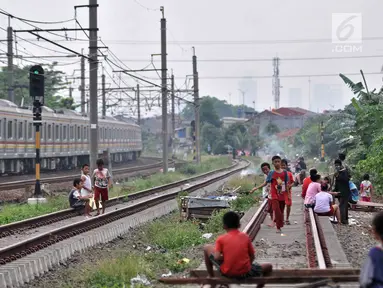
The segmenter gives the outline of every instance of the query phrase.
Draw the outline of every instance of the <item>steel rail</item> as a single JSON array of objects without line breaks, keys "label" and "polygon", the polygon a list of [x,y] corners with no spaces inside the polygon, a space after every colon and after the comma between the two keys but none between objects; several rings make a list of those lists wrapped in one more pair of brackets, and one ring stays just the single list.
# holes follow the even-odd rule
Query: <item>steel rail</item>
[{"label": "steel rail", "polygon": [[327,269],[321,245],[320,238],[319,240],[318,228],[314,214],[313,209],[309,209],[309,214],[311,226],[312,235],[314,242],[315,251],[317,260],[317,265],[319,269]]},{"label": "steel rail", "polygon": [[[0,183],[0,191],[4,190],[24,188],[27,186],[34,185],[35,181],[35,179],[30,179],[32,180],[24,180],[8,182]],[[121,168],[112,170],[114,174],[118,174],[129,173],[134,172],[138,170],[146,170],[161,167],[162,163],[163,162],[158,162],[160,163],[156,163],[145,165],[135,167]],[[72,174],[74,175],[64,176],[50,177],[44,178],[40,181],[42,184],[47,183],[51,183],[64,182],[73,180],[74,177],[79,176],[79,174]],[[174,164],[174,160],[169,160],[169,164]]]},{"label": "steel rail", "polygon": [[[145,200],[117,210],[82,221],[67,225],[19,242],[9,246],[0,249],[0,265],[3,265],[21,258],[63,240],[96,228],[136,213],[162,203],[175,199],[178,195],[180,191],[177,191],[154,197],[148,200]],[[228,177],[249,166],[249,162],[244,166],[237,168],[229,169],[238,165],[238,161],[235,165],[230,166],[230,168],[225,168],[228,172],[213,178],[210,178],[202,182],[182,190],[190,193],[196,190]]]},{"label": "steel rail", "polygon": [[[31,218],[15,222],[0,226],[0,238],[19,233],[23,231],[33,229],[51,224],[60,221],[79,215],[75,209],[70,208],[63,210]],[[178,181],[144,190],[133,193],[112,198],[108,200],[106,207],[109,207],[123,202],[127,202],[135,200],[174,188],[202,178],[207,177],[220,172],[230,169],[234,168],[237,164],[231,166],[218,169],[202,174]]]}]

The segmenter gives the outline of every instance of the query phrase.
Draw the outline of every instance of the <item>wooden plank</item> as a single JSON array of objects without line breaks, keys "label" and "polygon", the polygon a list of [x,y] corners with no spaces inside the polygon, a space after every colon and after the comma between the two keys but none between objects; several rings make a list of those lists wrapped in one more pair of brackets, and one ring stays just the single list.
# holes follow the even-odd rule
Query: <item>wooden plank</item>
[{"label": "wooden plank", "polygon": [[207,284],[213,285],[226,284],[259,284],[263,283],[268,284],[291,284],[307,282],[312,282],[329,279],[333,282],[339,282],[343,283],[352,282],[359,282],[359,275],[351,275],[341,276],[337,275],[327,276],[312,276],[303,276],[297,277],[287,276],[279,277],[281,276],[258,277],[243,279],[243,280],[224,278],[173,278],[175,277],[167,278],[160,278],[159,282],[167,284]]},{"label": "wooden plank", "polygon": [[361,201],[357,201],[357,202],[356,206],[369,207],[382,207],[383,209],[383,204],[381,203],[369,202]]},{"label": "wooden plank", "polygon": [[[328,276],[339,275],[355,275],[360,276],[360,269],[316,269],[318,268],[311,269],[305,268],[303,269],[283,269],[273,270],[271,276],[280,277],[295,277],[315,275],[316,276],[323,276],[330,275]],[[197,277],[205,278],[209,276],[206,270],[190,270],[190,277]]]}]

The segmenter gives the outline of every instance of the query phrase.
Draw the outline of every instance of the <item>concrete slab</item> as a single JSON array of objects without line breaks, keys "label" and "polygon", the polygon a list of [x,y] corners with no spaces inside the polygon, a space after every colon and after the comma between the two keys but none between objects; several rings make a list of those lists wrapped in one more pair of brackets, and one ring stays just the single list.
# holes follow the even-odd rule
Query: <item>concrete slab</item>
[{"label": "concrete slab", "polygon": [[324,217],[319,217],[320,224],[324,233],[327,247],[334,268],[352,268],[348,260],[340,242],[337,237],[336,231],[334,230],[333,225],[330,221],[328,217],[322,216]]}]

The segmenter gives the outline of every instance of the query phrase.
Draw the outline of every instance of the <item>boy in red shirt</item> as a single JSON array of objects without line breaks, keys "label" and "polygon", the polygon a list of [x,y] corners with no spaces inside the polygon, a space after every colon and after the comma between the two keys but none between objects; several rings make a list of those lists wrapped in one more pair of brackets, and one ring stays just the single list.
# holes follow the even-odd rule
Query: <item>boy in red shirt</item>
[{"label": "boy in red shirt", "polygon": [[281,233],[281,229],[284,223],[283,216],[285,205],[284,191],[286,191],[286,187],[288,187],[289,180],[287,171],[283,170],[281,167],[281,158],[278,156],[273,156],[272,160],[275,170],[270,172],[266,180],[267,183],[270,183],[271,201],[272,207],[274,214],[274,221],[276,225],[277,229],[277,233]]},{"label": "boy in red shirt", "polygon": [[292,194],[291,187],[293,186],[294,180],[293,174],[289,171],[287,170],[288,168],[288,164],[286,159],[282,159],[281,162],[281,167],[282,169],[287,171],[289,180],[288,182],[288,186],[286,192],[283,193],[286,207],[286,219],[285,223],[286,225],[290,225],[289,217],[290,215],[292,203]]},{"label": "boy in red shirt", "polygon": [[[255,252],[251,241],[248,235],[238,230],[240,226],[240,218],[238,214],[232,211],[228,211],[223,217],[223,227],[227,233],[217,238],[215,247],[212,245],[206,245],[204,248],[204,257],[209,277],[214,277],[213,265],[217,267],[222,275],[226,277],[240,279],[252,277],[258,277],[270,274],[272,270],[272,264],[260,264],[253,262],[255,258]],[[211,288],[215,288],[214,284]]]}]

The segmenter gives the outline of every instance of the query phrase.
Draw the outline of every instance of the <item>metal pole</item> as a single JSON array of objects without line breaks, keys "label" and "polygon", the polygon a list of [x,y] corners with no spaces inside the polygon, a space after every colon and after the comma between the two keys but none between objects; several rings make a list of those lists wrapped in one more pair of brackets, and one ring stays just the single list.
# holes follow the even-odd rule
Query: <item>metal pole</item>
[{"label": "metal pole", "polygon": [[98,71],[97,48],[98,39],[97,34],[97,9],[98,5],[97,0],[89,0],[89,27],[93,30],[90,30],[89,45],[89,56],[91,60],[89,62],[90,89],[89,101],[90,103],[90,158],[90,166],[92,170],[96,168],[96,161],[98,157],[98,99],[97,95],[98,85]]},{"label": "metal pole", "polygon": [[163,145],[163,173],[168,173],[168,144],[167,109],[167,62],[166,39],[166,20],[164,16],[164,7],[161,7],[162,16],[161,23],[161,55],[162,87],[162,123]]},{"label": "metal pole", "polygon": [[83,57],[81,57],[81,112],[83,116],[85,113],[85,58]]},{"label": "metal pole", "polygon": [[14,95],[14,80],[13,61],[13,31],[12,27],[9,26],[7,29],[7,39],[8,43],[7,47],[8,67],[8,100],[12,102],[15,102]]},{"label": "metal pole", "polygon": [[195,130],[196,160],[197,164],[199,164],[201,160],[200,149],[200,118],[199,111],[200,107],[199,100],[199,86],[198,79],[197,62],[197,58],[195,54],[195,50],[193,46],[193,55],[192,59],[193,65],[193,72],[194,92],[195,113]]},{"label": "metal pole", "polygon": [[137,85],[137,90],[136,88],[137,92],[136,90],[137,96],[137,123],[139,126],[141,121],[140,108],[140,87],[138,83]]},{"label": "metal pole", "polygon": [[41,194],[40,177],[40,132],[40,123],[36,123],[35,126],[35,143],[36,149],[35,168],[36,179],[35,186],[35,190],[34,194],[35,198],[38,198],[42,196]]},{"label": "metal pole", "polygon": [[106,102],[105,81],[105,76],[106,75],[102,74],[102,115],[104,119],[106,115]]},{"label": "metal pole", "polygon": [[69,87],[69,98],[73,98],[72,95],[73,90],[74,88],[73,87]]},{"label": "metal pole", "polygon": [[175,102],[174,83],[174,76],[172,73],[171,78],[171,100],[172,118],[172,136],[174,139],[175,133]]},{"label": "metal pole", "polygon": [[323,122],[322,120],[320,125],[321,133],[321,157],[320,161],[322,162],[326,161],[325,160],[324,156],[325,158],[324,142],[324,127]]}]

